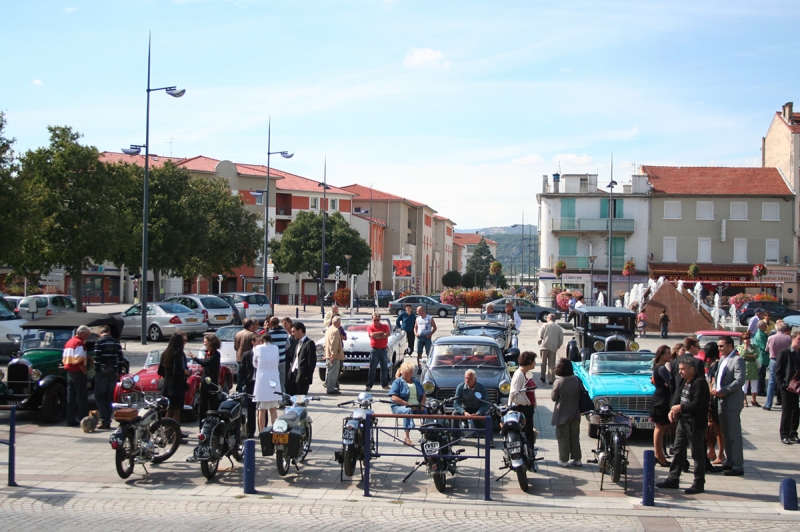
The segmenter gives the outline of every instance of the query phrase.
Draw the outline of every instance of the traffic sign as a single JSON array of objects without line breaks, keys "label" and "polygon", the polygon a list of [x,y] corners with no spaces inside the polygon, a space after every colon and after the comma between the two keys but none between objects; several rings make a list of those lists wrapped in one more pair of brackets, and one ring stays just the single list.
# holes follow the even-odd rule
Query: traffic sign
[{"label": "traffic sign", "polygon": [[41,286],[60,286],[61,282],[60,281],[48,280],[41,280],[37,283]]},{"label": "traffic sign", "polygon": [[274,270],[274,266],[272,263],[268,263],[267,268],[267,277],[274,277],[275,273]]}]

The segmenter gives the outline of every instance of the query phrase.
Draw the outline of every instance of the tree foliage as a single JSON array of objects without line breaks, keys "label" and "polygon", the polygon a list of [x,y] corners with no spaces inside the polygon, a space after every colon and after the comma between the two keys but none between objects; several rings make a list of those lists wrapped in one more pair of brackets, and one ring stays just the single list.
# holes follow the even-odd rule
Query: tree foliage
[{"label": "tree foliage", "polygon": [[450,288],[455,288],[461,286],[462,282],[462,277],[460,272],[453,270],[445,273],[442,278],[442,283],[445,287]]},{"label": "tree foliage", "polygon": [[18,162],[13,149],[14,139],[5,138],[6,119],[4,113],[0,113],[0,265],[5,265],[17,262],[22,251],[24,242],[24,231],[29,227],[28,210],[24,208],[23,198],[23,183],[18,174],[19,170]]},{"label": "tree foliage", "polygon": [[[295,274],[307,272],[311,278],[319,278],[322,265],[321,247],[322,229],[322,215],[309,211],[298,212],[296,219],[284,231],[281,241],[274,239],[270,242],[270,255],[278,271]],[[344,268],[346,263],[345,254],[351,254],[349,269],[351,274],[361,274],[368,268],[371,254],[369,244],[347,222],[338,211],[331,214],[326,214],[326,225],[325,262],[330,263],[332,272],[337,264]]]},{"label": "tree foliage", "polygon": [[482,236],[474,251],[468,260],[466,268],[467,272],[473,272],[473,278],[476,274],[483,281],[476,286],[483,287],[486,279],[489,277],[491,263],[495,260],[485,239]]},{"label": "tree foliage", "polygon": [[466,272],[462,276],[462,284],[463,288],[481,288],[485,285],[487,277],[483,274],[475,271],[468,268]]}]

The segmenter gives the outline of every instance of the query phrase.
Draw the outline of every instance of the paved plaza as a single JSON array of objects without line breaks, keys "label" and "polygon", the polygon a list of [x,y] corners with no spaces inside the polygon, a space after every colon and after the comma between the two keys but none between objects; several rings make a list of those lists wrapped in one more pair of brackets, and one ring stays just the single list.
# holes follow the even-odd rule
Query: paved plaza
[{"label": "paved plaza", "polygon": [[[365,499],[360,475],[339,481],[340,469],[333,452],[341,447],[341,423],[348,410],[335,406],[364,390],[365,376],[345,376],[341,377],[342,396],[326,396],[318,375],[310,391],[323,399],[310,405],[314,431],[313,450],[304,464],[284,477],[278,475],[274,457],[261,457],[257,446],[256,495],[243,495],[241,463],[223,461],[216,479],[207,482],[198,465],[184,462],[196,442],[196,423],[184,423],[184,430],[192,436],[169,461],[160,465],[137,466],[129,480],[120,480],[114,469],[114,453],[108,443],[109,430],[87,434],[73,427],[40,424],[36,413],[22,412],[18,415],[17,487],[0,487],[0,520],[5,530],[107,530],[110,526],[160,529],[227,530],[273,527],[289,530],[415,530],[434,527],[465,530],[484,530],[514,527],[541,530],[657,530],[664,531],[749,529],[754,530],[800,530],[800,513],[783,511],[778,497],[779,481],[787,476],[800,480],[800,445],[784,446],[778,436],[779,406],[768,412],[758,408],[745,408],[742,413],[745,447],[745,477],[706,476],[706,493],[688,497],[682,490],[656,491],[656,506],[642,507],[642,452],[653,447],[651,432],[634,433],[630,441],[630,464],[627,492],[607,479],[601,493],[598,466],[586,463],[596,442],[588,437],[584,420],[581,439],[584,465],[580,468],[558,466],[555,432],[550,423],[552,408],[549,385],[539,387],[536,425],[539,431],[540,472],[528,474],[531,486],[527,493],[521,491],[513,474],[498,482],[502,461],[499,447],[491,452],[491,501],[484,501],[483,458],[462,461],[457,477],[448,476],[446,493],[439,493],[421,467],[405,484],[401,482],[415,464],[416,456],[380,457],[372,461],[370,497]],[[537,324],[526,319],[519,344],[523,349],[536,347]],[[140,365],[144,353],[154,346],[127,340],[128,356]],[[307,312],[305,318],[312,340],[322,335],[319,313]],[[409,453],[408,448],[382,437],[380,451],[389,454]],[[0,481],[5,484],[7,449],[0,446]],[[647,338],[639,342],[652,351],[663,342],[658,338]],[[437,318],[440,333],[449,333],[451,321]],[[463,446],[471,456],[478,451],[472,440]],[[389,413],[388,405],[376,403],[375,412]],[[657,481],[666,477],[667,469],[656,467]],[[682,489],[691,485],[691,475],[683,474]],[[7,437],[6,422],[0,426],[0,437]],[[296,315],[288,309],[279,309],[279,315]],[[383,391],[373,388],[373,395],[381,398]]]}]

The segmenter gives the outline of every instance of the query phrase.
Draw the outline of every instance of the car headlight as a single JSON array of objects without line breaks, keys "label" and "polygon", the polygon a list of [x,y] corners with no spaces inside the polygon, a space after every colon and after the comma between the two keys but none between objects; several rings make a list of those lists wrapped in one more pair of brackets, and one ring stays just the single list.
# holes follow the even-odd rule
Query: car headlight
[{"label": "car headlight", "polygon": [[30,375],[31,379],[37,381],[41,378],[42,374],[40,370],[36,369],[32,369],[30,373]]},{"label": "car headlight", "polygon": [[4,371],[0,370],[0,380],[3,380],[5,377]]},{"label": "car headlight", "polygon": [[423,388],[426,393],[426,394],[430,394],[434,392],[435,388],[435,384],[434,382],[430,380],[426,380],[423,384]]},{"label": "car headlight", "polygon": [[608,398],[602,397],[598,397],[594,399],[594,404],[596,409],[598,409],[602,406],[609,404],[609,402]]},{"label": "car headlight", "polygon": [[632,351],[638,351],[640,346],[639,345],[636,341],[633,341],[629,344],[631,352]]},{"label": "car headlight", "polygon": [[276,432],[283,433],[288,431],[288,424],[285,420],[279,419],[273,424],[273,431]]},{"label": "car headlight", "polygon": [[505,347],[505,342],[503,338],[497,338],[496,341],[497,344],[501,349]]},{"label": "car headlight", "polygon": [[15,334],[8,334],[6,335],[8,340],[13,342],[18,345],[21,341],[21,335]]},{"label": "car headlight", "polygon": [[504,380],[500,382],[499,387],[500,392],[505,395],[509,393],[510,391],[511,386],[509,381],[508,380]]},{"label": "car headlight", "polygon": [[130,390],[134,386],[134,382],[132,378],[128,377],[126,377],[122,379],[121,383],[121,387],[126,390]]},{"label": "car headlight", "polygon": [[598,340],[599,341],[594,342],[593,347],[595,350],[596,351],[601,351],[604,349],[605,345],[602,341]]},{"label": "car headlight", "polygon": [[324,357],[324,345],[322,344],[317,344],[316,349],[316,354],[318,358],[320,357]]}]

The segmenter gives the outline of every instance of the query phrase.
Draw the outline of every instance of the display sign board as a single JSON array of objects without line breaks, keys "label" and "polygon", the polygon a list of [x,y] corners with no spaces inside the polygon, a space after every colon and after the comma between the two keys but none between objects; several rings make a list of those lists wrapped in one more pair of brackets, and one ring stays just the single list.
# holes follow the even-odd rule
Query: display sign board
[{"label": "display sign board", "polygon": [[392,255],[392,267],[393,277],[396,279],[412,279],[412,257],[407,255]]}]

